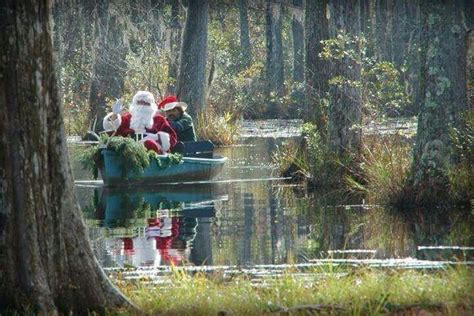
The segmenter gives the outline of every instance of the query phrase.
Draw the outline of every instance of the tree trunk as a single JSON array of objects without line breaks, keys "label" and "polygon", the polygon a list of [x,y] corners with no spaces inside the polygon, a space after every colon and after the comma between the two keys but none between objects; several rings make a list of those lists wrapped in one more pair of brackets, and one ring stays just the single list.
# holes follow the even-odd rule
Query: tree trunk
[{"label": "tree trunk", "polygon": [[[96,30],[98,33],[98,45],[96,52],[92,73],[92,78],[89,99],[90,108],[89,121],[96,122],[95,127],[95,132],[102,131],[102,126],[101,122],[106,114],[107,102],[121,97],[123,92],[124,78],[126,68],[125,59],[126,51],[123,41],[123,33],[118,21],[119,17],[111,14],[111,7],[113,4],[107,0],[97,2]],[[113,12],[117,12],[116,8]]]},{"label": "tree trunk", "polygon": [[[360,127],[361,121],[361,100],[360,89],[349,83],[345,82],[340,86],[333,86],[331,89],[331,98],[328,112],[329,123],[328,127],[329,137],[329,144],[332,151],[337,154],[339,158],[344,159],[350,152],[355,153],[359,150],[360,144],[361,131]],[[359,1],[352,1],[338,0],[333,2],[333,11],[330,18],[334,20],[333,24],[336,30],[344,31],[347,34],[357,36],[360,34],[360,8]],[[339,60],[335,60],[333,64],[334,71],[334,75],[343,77],[345,81],[360,81],[361,70],[359,64],[351,58],[346,57]]]},{"label": "tree trunk", "polygon": [[422,31],[422,16],[420,10],[420,1],[418,0],[411,1],[407,0],[406,3],[407,21],[406,25],[407,29],[405,31],[408,36],[405,51],[405,57],[408,70],[404,77],[408,95],[410,96],[411,104],[406,114],[417,115],[419,112],[420,106],[423,97],[421,94],[421,82],[420,77],[424,63],[423,59],[423,48],[421,47]]},{"label": "tree trunk", "polygon": [[182,29],[181,24],[179,20],[180,7],[180,3],[177,1],[172,1],[171,6],[171,25],[170,46],[169,51],[170,55],[169,62],[168,76],[169,81],[167,89],[167,95],[176,94],[176,90],[179,65],[179,58],[181,43],[181,35]]},{"label": "tree trunk", "polygon": [[295,9],[293,13],[292,24],[293,46],[293,80],[296,82],[304,82],[304,40],[303,17],[302,11],[303,7],[303,0],[293,0],[293,5],[301,9]]},{"label": "tree trunk", "polygon": [[392,62],[393,60],[392,38],[393,34],[392,26],[393,18],[393,1],[402,1],[400,0],[375,0],[376,22],[376,27],[375,31],[376,39],[376,55],[379,60],[388,61]]},{"label": "tree trunk", "polygon": [[474,110],[474,29],[470,29],[467,35],[466,42],[466,64],[467,72],[466,70],[467,78],[467,85],[468,107],[469,110]]},{"label": "tree trunk", "polygon": [[321,135],[326,134],[326,127],[327,121],[325,111],[323,107],[322,99],[326,97],[329,89],[328,82],[330,75],[329,66],[328,62],[319,57],[322,50],[322,46],[321,41],[329,39],[329,22],[326,13],[328,6],[328,0],[320,1],[306,1],[305,8],[305,36],[306,40],[305,47],[305,62],[306,68],[305,77],[306,83],[305,88],[308,118],[316,124]]},{"label": "tree trunk", "polygon": [[252,57],[249,30],[248,11],[248,7],[247,0],[239,0],[239,7],[240,29],[240,42],[241,48],[242,68],[247,68],[251,65]]},{"label": "tree trunk", "polygon": [[62,119],[62,107],[59,99],[52,55],[53,48],[51,39],[49,3],[45,1],[21,1],[7,0],[0,4],[0,34],[1,58],[0,95],[0,126],[2,142],[0,153],[1,178],[0,185],[0,308],[9,308],[47,315],[59,312],[67,314],[71,311],[82,313],[93,310],[102,312],[106,309],[126,305],[127,301],[109,281],[94,257],[78,205],[74,195],[72,175],[69,163]]},{"label": "tree trunk", "polygon": [[413,172],[413,184],[417,191],[417,198],[419,203],[426,204],[447,196],[447,168],[454,162],[452,154],[449,132],[451,126],[458,126],[460,112],[467,110],[466,79],[466,44],[465,40],[466,32],[462,23],[461,14],[461,1],[455,1],[451,2],[424,0],[421,7],[424,12],[423,30],[424,36],[425,62],[421,79],[424,83],[422,92],[423,100],[418,118],[418,127],[414,151]]},{"label": "tree trunk", "polygon": [[180,57],[180,65],[178,79],[178,86],[177,90],[178,98],[189,105],[188,111],[192,113],[203,111],[206,107],[205,100],[206,78],[207,46],[208,23],[209,15],[209,0],[188,0],[187,14]]},{"label": "tree trunk", "polygon": [[362,33],[367,37],[370,35],[371,31],[372,20],[371,15],[372,9],[371,11],[372,4],[372,0],[360,0],[361,6],[360,10],[361,20],[361,33]]},{"label": "tree trunk", "polygon": [[464,0],[463,3],[463,13],[466,25],[467,28],[470,29],[474,27],[474,4],[472,1],[468,0]]},{"label": "tree trunk", "polygon": [[279,110],[279,101],[278,99],[284,96],[284,66],[282,40],[282,21],[281,12],[282,10],[281,3],[267,1],[266,6],[266,68],[267,90],[267,94],[269,102],[269,111],[270,116],[275,116]]}]

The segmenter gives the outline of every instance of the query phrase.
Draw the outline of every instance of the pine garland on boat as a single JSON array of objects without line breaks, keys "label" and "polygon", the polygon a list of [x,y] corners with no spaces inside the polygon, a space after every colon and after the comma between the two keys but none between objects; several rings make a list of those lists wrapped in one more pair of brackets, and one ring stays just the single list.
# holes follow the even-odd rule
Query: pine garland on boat
[{"label": "pine garland on boat", "polygon": [[87,147],[78,154],[78,160],[83,168],[92,172],[94,179],[98,178],[98,168],[103,165],[103,157],[101,153],[104,148],[113,151],[123,159],[125,172],[132,171],[137,172],[141,172],[152,163],[155,163],[160,169],[164,169],[182,162],[182,155],[178,153],[171,153],[164,157],[163,156],[159,157],[155,152],[147,150],[142,144],[129,137],[124,137],[118,136],[110,137],[107,135],[102,135],[98,145]]}]

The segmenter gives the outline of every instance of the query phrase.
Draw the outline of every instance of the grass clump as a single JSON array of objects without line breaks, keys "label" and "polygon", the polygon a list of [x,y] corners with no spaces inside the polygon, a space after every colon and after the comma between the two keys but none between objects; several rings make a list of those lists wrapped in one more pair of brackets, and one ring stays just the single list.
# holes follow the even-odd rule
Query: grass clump
[{"label": "grass clump", "polygon": [[473,199],[474,185],[474,111],[469,111],[462,113],[460,123],[457,128],[451,128],[450,133],[450,137],[453,144],[453,154],[455,162],[448,170],[448,177],[450,185],[450,191],[457,200],[462,201],[470,201]]},{"label": "grass clump", "polygon": [[218,115],[214,109],[210,108],[208,110],[198,113],[195,122],[195,128],[199,139],[206,140],[211,140],[216,145],[229,145],[233,144],[237,141],[239,134],[239,127],[233,114],[226,112],[222,115]]},{"label": "grass clump", "polygon": [[182,155],[175,153],[171,153],[164,157],[160,157],[153,151],[148,150],[139,142],[130,137],[124,137],[118,136],[110,137],[106,135],[103,135],[98,145],[87,147],[80,152],[78,154],[77,158],[83,168],[92,172],[94,179],[97,179],[98,175],[98,170],[103,164],[103,159],[102,152],[105,148],[114,152],[121,158],[123,164],[124,172],[132,171],[138,173],[143,172],[151,163],[155,163],[158,167],[163,169],[173,165],[181,163],[182,159]]},{"label": "grass clump", "polygon": [[366,138],[363,143],[359,162],[357,170],[353,171],[351,175],[346,177],[346,182],[351,190],[364,194],[369,204],[395,205],[402,194],[408,177],[412,159],[412,146],[399,135],[392,135],[385,137],[378,137]]},{"label": "grass clump", "polygon": [[264,313],[279,312],[294,314],[302,314],[316,310],[344,315],[374,315],[393,312],[415,306],[426,310],[437,309],[447,312],[467,306],[469,309],[474,299],[473,276],[470,268],[457,268],[437,272],[415,271],[395,271],[364,269],[350,270],[346,273],[315,273],[312,279],[300,279],[294,275],[288,274],[281,277],[267,277],[257,286],[250,280],[240,277],[227,281],[198,274],[193,277],[179,271],[173,276],[171,285],[165,288],[161,287],[154,288],[146,287],[139,283],[122,283],[121,289],[148,314],[158,313],[166,315],[213,315],[224,312],[234,315],[260,315]]}]

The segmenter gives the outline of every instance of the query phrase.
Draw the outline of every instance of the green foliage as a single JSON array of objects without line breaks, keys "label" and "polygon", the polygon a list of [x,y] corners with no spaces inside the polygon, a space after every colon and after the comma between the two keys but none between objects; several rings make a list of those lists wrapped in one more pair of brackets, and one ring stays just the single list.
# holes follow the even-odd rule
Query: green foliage
[{"label": "green foliage", "polygon": [[474,190],[474,111],[467,111],[462,113],[459,126],[451,128],[450,132],[450,136],[452,143],[452,152],[455,162],[448,170],[448,176],[450,184],[450,190],[457,199],[465,201],[471,201]]},{"label": "green foliage", "polygon": [[[265,75],[264,64],[265,48],[261,42],[256,42],[252,47],[253,60],[244,62],[241,58],[241,52],[239,40],[235,35],[234,23],[238,23],[238,12],[230,9],[224,22],[227,27],[223,26],[218,20],[213,20],[209,25],[209,62],[214,62],[215,70],[212,86],[210,87],[209,104],[218,112],[230,111],[234,113],[250,115],[253,117],[260,117],[264,114],[266,109],[265,84]],[[252,13],[249,18],[253,18]]]},{"label": "green foliage", "polygon": [[347,59],[361,67],[361,75],[360,80],[350,80],[336,73],[333,78],[329,79],[329,84],[340,89],[347,86],[359,89],[362,97],[363,105],[363,109],[368,117],[372,119],[387,115],[392,116],[398,115],[406,109],[410,104],[409,96],[405,91],[404,87],[401,81],[401,73],[393,63],[387,61],[379,60],[367,53],[368,43],[367,38],[356,36],[352,36],[344,32],[340,31],[335,38],[323,41],[323,48],[320,57],[326,60],[331,61]]},{"label": "green foliage", "polygon": [[[209,87],[209,95],[208,102],[219,114],[228,111],[251,118],[264,118],[276,111],[271,104],[277,104],[278,108],[276,112],[278,118],[297,117],[300,113],[304,85],[300,82],[292,82],[292,71],[285,71],[285,93],[283,97],[267,96],[267,87],[265,67],[266,56],[265,23],[264,6],[259,10],[248,10],[252,60],[243,60],[238,33],[240,25],[239,18],[239,12],[237,6],[224,6],[219,8],[221,14],[225,14],[225,19],[210,19],[208,35],[209,48],[208,69],[210,69],[212,62],[215,67],[212,83]],[[290,41],[291,27],[291,15],[284,15],[282,35],[284,41]],[[284,57],[285,69],[292,69],[292,49],[285,46],[283,52]],[[261,4],[253,4],[252,7],[258,6]]]},{"label": "green foliage", "polygon": [[214,109],[210,107],[205,111],[198,113],[195,120],[195,128],[199,139],[211,140],[216,145],[229,145],[234,143],[238,137],[239,126],[234,115],[229,112],[224,112],[223,115],[218,115]]},{"label": "green foliage", "polygon": [[[89,91],[91,71],[91,64],[85,64],[80,61],[79,56],[73,55],[70,60],[64,61],[64,65],[61,71],[59,83],[62,93],[64,105],[64,122],[66,135],[85,135],[85,134],[89,128],[90,122],[88,122],[89,102]],[[83,53],[88,56],[88,51]],[[96,123],[101,125],[101,122]]]},{"label": "green foliage", "polygon": [[181,155],[177,153],[171,153],[163,157],[159,157],[155,152],[147,150],[141,143],[136,141],[130,137],[125,137],[115,136],[113,137],[103,136],[99,144],[85,148],[85,149],[77,155],[79,161],[84,168],[92,171],[94,178],[96,179],[98,175],[97,168],[103,164],[103,158],[101,153],[104,148],[115,152],[123,161],[124,172],[133,171],[139,173],[141,172],[152,163],[155,163],[158,167],[163,169],[181,163],[182,159]]},{"label": "green foliage", "polygon": [[79,152],[77,154],[73,159],[75,159],[79,162],[83,169],[91,171],[93,178],[96,179],[98,178],[98,169],[101,163],[103,162],[100,154],[100,150],[98,150],[98,146],[89,146],[77,151]]},{"label": "green foliage", "polygon": [[279,277],[265,277],[256,284],[251,280],[241,277],[234,277],[227,281],[217,275],[209,277],[199,273],[192,276],[177,268],[171,278],[171,284],[165,287],[157,286],[149,287],[139,282],[133,283],[119,282],[120,289],[148,314],[183,315],[217,315],[223,313],[234,315],[259,315],[278,312],[289,314],[309,313],[308,305],[319,306],[320,311],[342,315],[369,315],[390,314],[405,309],[410,310],[416,306],[422,310],[439,309],[439,304],[443,313],[455,312],[461,306],[468,306],[474,298],[472,288],[473,277],[470,268],[450,269],[438,272],[416,271],[388,271],[368,269],[329,270],[319,269],[305,273],[305,278],[301,279],[289,272]]}]

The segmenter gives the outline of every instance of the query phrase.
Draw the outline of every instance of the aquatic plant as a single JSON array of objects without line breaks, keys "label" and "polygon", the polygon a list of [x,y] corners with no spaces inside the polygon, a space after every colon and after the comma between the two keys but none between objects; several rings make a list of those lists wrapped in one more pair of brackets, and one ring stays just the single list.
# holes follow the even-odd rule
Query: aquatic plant
[{"label": "aquatic plant", "polygon": [[152,163],[155,163],[158,167],[163,169],[181,163],[182,159],[182,155],[178,153],[171,153],[164,157],[160,157],[153,151],[149,151],[140,143],[129,137],[118,137],[120,136],[108,137],[107,135],[103,135],[98,145],[87,147],[78,153],[77,158],[83,168],[92,172],[94,179],[97,179],[98,175],[98,169],[103,163],[103,157],[101,153],[104,148],[115,152],[122,159],[125,172],[132,171],[137,172],[141,172]]},{"label": "aquatic plant", "polygon": [[414,309],[450,313],[471,308],[474,298],[472,269],[463,267],[434,272],[406,270],[379,270],[362,268],[345,270],[335,269],[316,270],[307,274],[307,278],[298,278],[297,274],[287,273],[282,276],[266,277],[255,283],[247,277],[236,277],[226,280],[221,275],[208,276],[199,273],[191,276],[176,267],[169,285],[151,286],[146,284],[146,279],[135,282],[116,280],[123,292],[142,308],[146,313],[153,314],[158,312],[165,315],[214,315],[221,313],[236,315],[257,315],[275,313],[295,314],[315,311],[348,315],[374,315]]},{"label": "aquatic plant", "polygon": [[216,145],[229,145],[235,143],[238,137],[239,126],[238,125],[236,119],[232,113],[228,112],[224,112],[223,115],[219,115],[211,106],[208,110],[198,113],[195,120],[195,128],[199,139],[204,140],[211,140]]}]

